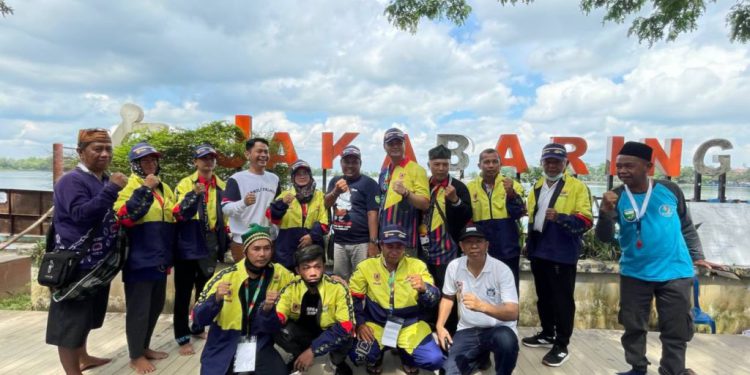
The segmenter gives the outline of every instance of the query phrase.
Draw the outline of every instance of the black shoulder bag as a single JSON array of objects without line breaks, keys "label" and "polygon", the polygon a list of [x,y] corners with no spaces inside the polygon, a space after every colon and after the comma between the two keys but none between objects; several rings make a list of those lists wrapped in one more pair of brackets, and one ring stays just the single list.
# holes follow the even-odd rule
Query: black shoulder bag
[{"label": "black shoulder bag", "polygon": [[79,250],[78,245],[70,249],[61,250],[54,247],[55,239],[55,231],[54,224],[51,225],[46,236],[46,242],[47,251],[43,256],[41,261],[37,280],[40,285],[55,289],[59,289],[69,284],[74,278],[80,262],[90,248],[93,241],[93,231],[101,226],[97,225],[86,233],[77,243],[82,243]]}]

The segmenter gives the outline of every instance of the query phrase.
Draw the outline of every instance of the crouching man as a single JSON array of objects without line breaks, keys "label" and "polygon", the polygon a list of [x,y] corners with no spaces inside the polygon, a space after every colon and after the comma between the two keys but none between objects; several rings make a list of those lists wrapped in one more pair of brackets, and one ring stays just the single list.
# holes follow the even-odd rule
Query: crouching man
[{"label": "crouching man", "polygon": [[194,309],[194,323],[201,327],[211,325],[201,357],[201,375],[213,374],[220,375],[254,371],[258,374],[284,374],[286,370],[283,360],[274,347],[272,337],[280,328],[278,321],[273,313],[273,308],[281,289],[294,279],[294,275],[281,265],[271,263],[273,246],[268,228],[253,224],[249,231],[242,235],[244,258],[237,263],[218,272],[207,284]]},{"label": "crouching man", "polygon": [[330,354],[331,361],[336,368],[335,374],[348,375],[352,374],[352,369],[344,362],[353,339],[354,314],[348,288],[325,274],[324,250],[319,245],[311,245],[296,251],[295,256],[296,270],[299,277],[282,290],[276,308],[276,314],[281,324],[286,326],[275,337],[276,344],[292,355],[293,359],[287,366],[289,372],[298,371],[307,371],[313,363],[315,357]]},{"label": "crouching man", "polygon": [[[470,224],[463,231],[460,237],[460,247],[465,255],[452,261],[447,268],[436,328],[440,345],[449,352],[444,368],[447,375],[466,375],[471,374],[485,363],[490,353],[494,354],[495,370],[496,375],[506,375],[512,373],[516,365],[519,348],[516,328],[519,309],[514,277],[510,268],[502,262],[487,255],[488,243],[480,229]],[[456,334],[452,337],[445,327],[446,320],[456,300],[459,304],[459,321]]]}]

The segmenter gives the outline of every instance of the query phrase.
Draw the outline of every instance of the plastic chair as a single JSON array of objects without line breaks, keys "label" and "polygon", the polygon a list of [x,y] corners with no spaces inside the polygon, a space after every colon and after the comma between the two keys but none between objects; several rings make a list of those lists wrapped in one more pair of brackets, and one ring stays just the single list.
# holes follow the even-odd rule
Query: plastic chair
[{"label": "plastic chair", "polygon": [[704,325],[709,325],[711,330],[712,335],[716,333],[715,320],[710,316],[706,313],[701,310],[699,302],[699,280],[697,276],[694,276],[693,290],[694,300],[694,308],[693,306],[692,311],[694,318],[694,324],[697,325],[703,324]]}]

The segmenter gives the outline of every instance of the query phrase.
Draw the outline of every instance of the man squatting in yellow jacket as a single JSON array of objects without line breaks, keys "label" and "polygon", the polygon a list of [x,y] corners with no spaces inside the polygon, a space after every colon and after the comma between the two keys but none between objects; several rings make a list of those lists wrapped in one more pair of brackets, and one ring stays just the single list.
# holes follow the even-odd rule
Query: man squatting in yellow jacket
[{"label": "man squatting in yellow jacket", "polygon": [[281,265],[272,263],[273,245],[268,228],[253,224],[248,231],[241,236],[243,242],[245,259],[219,272],[208,282],[193,311],[195,322],[200,326],[210,325],[207,341],[201,356],[201,374],[225,374],[239,371],[234,365],[237,358],[255,357],[254,371],[259,374],[286,374],[286,366],[273,344],[273,334],[281,328],[273,308],[279,295],[279,291],[294,279],[293,274]]}]

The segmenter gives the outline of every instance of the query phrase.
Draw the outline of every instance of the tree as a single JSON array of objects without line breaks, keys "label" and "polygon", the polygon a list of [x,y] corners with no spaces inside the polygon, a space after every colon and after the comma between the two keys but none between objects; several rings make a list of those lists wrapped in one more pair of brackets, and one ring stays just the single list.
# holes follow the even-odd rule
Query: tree
[{"label": "tree", "polygon": [[[128,158],[128,153],[132,146],[141,141],[147,141],[163,155],[160,161],[160,178],[173,187],[178,183],[180,179],[193,173],[195,169],[193,162],[193,147],[205,142],[211,143],[219,153],[218,163],[215,173],[224,180],[243,167],[244,163],[231,167],[227,167],[236,158],[244,158],[244,135],[238,127],[225,121],[215,121],[203,125],[193,130],[176,130],[142,131],[129,134],[122,144],[115,148],[111,170],[115,172],[130,174],[131,170]],[[286,183],[288,179],[287,166],[278,163],[271,170],[278,175],[282,184]],[[279,151],[279,145],[271,141],[270,154],[275,156]],[[263,134],[253,134],[259,136],[266,136]]]},{"label": "tree", "polygon": [[13,8],[7,5],[6,4],[4,0],[0,0],[0,16],[1,14],[4,18],[6,15],[10,15],[13,14]]},{"label": "tree", "polygon": [[[647,41],[650,45],[660,40],[674,41],[680,34],[695,30],[697,26],[697,21],[704,13],[708,2],[717,2],[715,0],[580,0],[581,10],[587,14],[596,9],[602,9],[606,11],[603,22],[623,23],[628,17],[641,13],[647,3],[652,3],[649,16],[635,16],[628,33],[629,36],[635,35],[640,42]],[[464,24],[472,10],[465,0],[391,0],[385,11],[388,20],[397,28],[414,33],[417,29],[420,19],[425,17],[431,20],[446,19],[459,26]],[[750,41],[750,0],[736,0],[737,2],[730,10],[725,20],[730,29],[730,41],[744,43]],[[498,0],[501,5],[514,5],[518,3],[530,4],[534,0]]]}]

